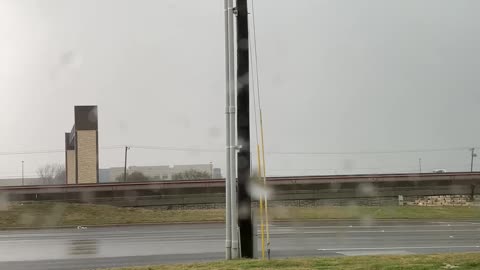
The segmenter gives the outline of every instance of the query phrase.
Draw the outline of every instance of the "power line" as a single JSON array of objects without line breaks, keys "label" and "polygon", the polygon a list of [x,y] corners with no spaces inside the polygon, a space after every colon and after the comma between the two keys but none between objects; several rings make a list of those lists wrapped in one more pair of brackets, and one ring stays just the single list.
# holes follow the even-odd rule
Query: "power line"
[{"label": "power line", "polygon": [[[194,152],[224,152],[224,149],[213,149],[201,148],[181,147],[159,146],[148,146],[134,145],[130,145],[130,147],[138,149],[153,150],[175,151]],[[61,149],[53,149],[51,150],[40,150],[20,151],[4,152],[0,152],[0,156],[19,155],[45,154],[65,153],[65,150]],[[105,150],[122,149],[125,147],[120,145],[118,146],[112,146],[102,147],[99,149]]]},{"label": "power line", "polygon": [[467,147],[458,147],[456,148],[448,148],[426,149],[419,149],[397,150],[393,150],[371,151],[366,151],[332,152],[324,152],[292,151],[293,152],[273,151],[267,152],[267,154],[274,155],[364,155],[387,154],[411,153],[443,152],[464,151],[470,149]]},{"label": "power line", "polygon": [[100,149],[108,150],[111,149],[123,149],[124,145],[116,145],[112,146],[100,147]]},{"label": "power line", "polygon": [[44,154],[59,153],[63,153],[66,151],[64,150],[42,150],[40,151],[27,151],[9,152],[0,152],[0,156],[15,155],[21,155],[38,154]]},{"label": "power line", "polygon": [[[472,147],[454,147],[450,148],[442,148],[420,149],[392,150],[364,151],[324,151],[326,152],[319,151],[269,151],[265,154],[274,155],[364,155],[387,154],[412,153],[444,152],[465,151],[470,150]],[[184,147],[162,146],[129,145],[134,149],[155,150],[190,152],[222,153],[226,150],[217,148],[202,148]],[[59,153],[64,153],[65,150],[55,149],[50,150],[24,151],[0,152],[0,156],[17,155],[46,154]],[[123,149],[125,146],[108,146],[99,148],[104,150]],[[253,156],[256,153],[252,152]]]},{"label": "power line", "polygon": [[[63,149],[53,149],[49,150],[38,150],[22,151],[2,152],[0,152],[0,156],[17,155],[23,155],[42,154],[48,154],[61,153],[65,153],[65,150]],[[108,146],[106,147],[101,147],[100,149],[108,150],[113,149],[121,148],[123,146]]]},{"label": "power line", "polygon": [[[10,176],[0,176],[0,181],[5,180],[18,180],[16,179],[21,180],[22,178],[22,176],[20,175],[14,175]],[[31,174],[33,175],[24,175],[25,180],[26,179],[33,178],[39,178],[39,176],[37,175]]]},{"label": "power line", "polygon": [[254,0],[252,0],[251,8],[252,12],[253,40],[253,45],[255,56],[255,72],[256,76],[257,92],[258,102],[260,110],[261,110],[261,106],[260,89],[259,79],[258,62],[257,42],[256,33],[255,13],[254,2]]},{"label": "power line", "polygon": [[199,148],[179,147],[158,146],[147,146],[131,145],[130,147],[134,149],[154,150],[174,151],[193,152],[207,152],[222,153],[226,150],[222,149],[215,149]]},{"label": "power line", "polygon": [[[255,88],[255,83],[252,83],[253,100],[255,128],[255,136],[257,144],[257,145],[260,143],[259,140],[258,122],[257,117],[258,117],[257,108],[257,96]],[[251,53],[249,54],[250,60],[250,64],[253,70],[253,53]],[[251,72],[252,81],[256,80],[255,79],[255,73],[253,72]],[[249,41],[250,51],[252,51],[252,42],[250,38]],[[258,77],[258,73],[257,71],[257,75]],[[257,76],[257,80],[258,82],[258,78]],[[258,86],[257,84],[257,88],[258,90]]]}]

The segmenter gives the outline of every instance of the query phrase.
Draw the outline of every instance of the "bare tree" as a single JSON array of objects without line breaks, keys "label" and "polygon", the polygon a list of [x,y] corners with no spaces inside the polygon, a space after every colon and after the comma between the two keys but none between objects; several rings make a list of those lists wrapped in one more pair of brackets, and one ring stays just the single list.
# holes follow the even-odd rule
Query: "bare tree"
[{"label": "bare tree", "polygon": [[[127,182],[143,182],[150,181],[150,177],[149,177],[138,171],[135,171],[131,173],[127,173]],[[122,174],[116,177],[116,181],[119,182],[124,182],[124,173],[122,173]]]},{"label": "bare tree", "polygon": [[44,166],[37,169],[37,173],[42,182],[46,184],[62,184],[66,182],[66,173],[65,168],[63,165],[57,164],[48,164]]}]

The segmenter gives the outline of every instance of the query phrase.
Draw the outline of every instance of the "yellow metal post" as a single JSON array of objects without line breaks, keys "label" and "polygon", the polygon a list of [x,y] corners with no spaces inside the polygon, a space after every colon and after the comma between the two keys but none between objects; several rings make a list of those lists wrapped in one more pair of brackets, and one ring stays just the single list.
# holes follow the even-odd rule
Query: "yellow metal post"
[{"label": "yellow metal post", "polygon": [[[259,199],[260,217],[261,224],[260,228],[261,232],[261,249],[262,259],[265,259],[265,245],[264,228],[263,209],[263,195],[261,194]],[[260,180],[262,178],[261,171],[262,171],[261,167],[260,154],[260,147],[257,143],[257,155],[258,171],[257,173]]]},{"label": "yellow metal post", "polygon": [[[260,107],[259,115],[260,119],[260,122],[261,143],[263,166],[263,173],[262,171],[263,177],[264,187],[266,191],[267,186],[266,179],[266,172],[265,157],[264,142],[263,121],[262,111]],[[266,193],[264,197],[265,209],[265,222],[267,238],[267,247],[268,259],[270,259],[270,237],[269,228],[268,207],[268,199]]]}]

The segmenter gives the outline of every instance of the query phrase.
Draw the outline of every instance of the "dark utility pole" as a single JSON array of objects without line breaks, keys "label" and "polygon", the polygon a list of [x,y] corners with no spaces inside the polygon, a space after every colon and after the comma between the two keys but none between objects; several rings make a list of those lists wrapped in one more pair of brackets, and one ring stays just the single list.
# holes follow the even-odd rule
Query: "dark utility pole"
[{"label": "dark utility pole", "polygon": [[23,160],[21,161],[22,165],[22,187],[24,184],[24,161]]},{"label": "dark utility pole", "polygon": [[[471,172],[473,172],[473,165],[474,157],[477,157],[477,154],[475,152],[475,148],[471,148]],[[471,201],[474,201],[475,199],[475,188],[476,188],[475,184],[471,184]]]},{"label": "dark utility pole", "polygon": [[238,153],[238,223],[240,232],[241,256],[245,258],[253,258],[253,229],[251,211],[251,198],[248,189],[250,178],[250,120],[249,97],[249,52],[248,15],[247,0],[236,0],[237,14],[237,113],[238,143],[241,147]]},{"label": "dark utility pole", "polygon": [[124,171],[124,182],[127,182],[127,156],[128,150],[131,148],[127,146],[125,146],[125,156]]},{"label": "dark utility pole", "polygon": [[474,157],[478,156],[477,155],[475,152],[475,148],[471,148],[471,172],[473,172],[473,167]]}]

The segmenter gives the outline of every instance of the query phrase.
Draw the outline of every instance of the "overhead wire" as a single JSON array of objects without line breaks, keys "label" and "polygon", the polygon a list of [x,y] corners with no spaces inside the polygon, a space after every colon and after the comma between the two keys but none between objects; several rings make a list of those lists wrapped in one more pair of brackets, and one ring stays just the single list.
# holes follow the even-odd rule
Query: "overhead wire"
[{"label": "overhead wire", "polygon": [[[420,149],[392,150],[364,151],[324,151],[326,152],[318,151],[265,151],[265,154],[272,155],[364,155],[387,154],[417,153],[442,152],[446,152],[465,151],[470,149],[473,147],[453,147],[451,148],[442,148]],[[139,149],[154,150],[176,151],[199,152],[214,152],[223,153],[225,150],[213,148],[200,148],[184,147],[162,146],[129,145],[130,147]],[[18,155],[64,153],[65,149],[51,149],[49,150],[36,150],[22,151],[0,152],[0,156]],[[100,149],[107,150],[118,149],[122,149],[126,146],[122,145],[123,146],[112,146],[100,147]],[[480,148],[478,145],[474,148]],[[261,138],[259,140],[261,144]]]},{"label": "overhead wire", "polygon": [[447,148],[425,149],[418,149],[396,150],[392,150],[370,151],[336,151],[328,152],[306,151],[273,151],[267,152],[267,154],[274,155],[361,155],[388,154],[411,153],[416,153],[439,152],[444,152],[463,151],[468,150],[472,147],[457,147],[455,148]]},{"label": "overhead wire", "polygon": [[[251,86],[253,94],[254,116],[255,130],[255,136],[257,144],[257,146],[260,142],[259,141],[258,122],[257,117],[258,119],[257,106],[257,92],[255,87],[255,83],[254,82]],[[250,63],[252,71],[254,69],[253,64],[253,55],[251,52],[249,55],[250,59]],[[252,81],[255,81],[255,77],[254,72],[251,72],[251,75]],[[252,43],[251,39],[249,39],[249,43],[250,51],[252,51]]]},{"label": "overhead wire", "polygon": [[59,153],[63,153],[66,151],[64,150],[39,150],[37,151],[22,151],[4,152],[0,152],[0,156],[17,155],[22,155],[39,154],[44,154]]},{"label": "overhead wire", "polygon": [[[140,149],[153,150],[177,151],[196,152],[222,152],[225,150],[219,149],[196,148],[184,147],[180,147],[158,146],[149,146],[133,145],[129,145],[129,147]],[[0,156],[17,155],[45,154],[63,153],[66,151],[63,149],[52,149],[50,150],[40,150],[18,151],[4,152],[0,152]],[[107,150],[118,149],[122,149],[126,146],[122,145],[117,146],[112,146],[100,147],[100,149]]]},{"label": "overhead wire", "polygon": [[[253,43],[255,66],[254,70],[255,72],[256,94],[256,98],[258,102],[259,117],[260,127],[260,147],[258,141],[258,129],[256,126],[257,132],[257,149],[258,155],[257,157],[259,165],[259,171],[258,175],[263,178],[265,193],[261,195],[260,200],[260,204],[261,210],[264,205],[265,211],[265,225],[267,241],[266,242],[266,246],[268,259],[270,259],[270,236],[269,229],[268,206],[268,200],[266,192],[267,185],[266,178],[266,174],[265,151],[264,142],[263,119],[260,92],[259,74],[258,67],[258,56],[257,43],[256,30],[255,13],[254,0],[251,0],[251,11],[253,35]],[[264,258],[264,251],[263,226],[263,211],[261,211],[262,221],[262,258]],[[257,126],[256,106],[255,105],[255,122]],[[254,102],[255,100],[255,92],[254,94]],[[262,204],[262,198],[264,202]]]},{"label": "overhead wire", "polygon": [[[257,101],[257,97],[255,83],[252,82],[251,87],[253,95],[254,118],[255,134],[256,141],[257,161],[257,176],[259,180],[263,179],[262,174],[261,154],[260,149],[260,145],[258,125]],[[265,237],[264,214],[263,212],[264,206],[263,202],[264,200],[262,193],[260,193],[259,200],[259,211],[260,221],[261,243],[261,255],[262,259],[265,259]],[[253,53],[249,53],[251,71],[255,69],[253,63],[254,63],[253,58]],[[255,73],[250,71],[251,81],[255,82]],[[252,45],[252,39],[249,39],[249,44],[250,52],[254,51],[253,50]],[[250,33],[250,26],[249,28],[249,35]]]},{"label": "overhead wire", "polygon": [[213,152],[224,153],[225,150],[219,149],[198,148],[184,147],[179,147],[159,146],[150,146],[134,145],[130,145],[129,147],[137,149],[154,150],[176,151],[196,152]]},{"label": "overhead wire", "polygon": [[[52,149],[48,150],[37,150],[21,151],[1,152],[0,151],[0,156],[17,155],[21,155],[40,154],[46,154],[59,153],[63,153],[66,151],[63,149]],[[105,150],[122,148],[124,146],[105,146],[107,147],[102,147],[99,149],[103,149]]]}]

